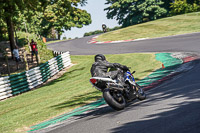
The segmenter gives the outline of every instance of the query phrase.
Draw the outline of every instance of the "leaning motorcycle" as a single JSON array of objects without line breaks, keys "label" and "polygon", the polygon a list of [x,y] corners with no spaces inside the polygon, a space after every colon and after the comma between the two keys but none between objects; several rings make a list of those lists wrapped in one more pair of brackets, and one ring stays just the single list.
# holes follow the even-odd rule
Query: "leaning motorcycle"
[{"label": "leaning motorcycle", "polygon": [[108,105],[114,109],[117,110],[121,110],[125,108],[126,104],[136,99],[143,100],[146,98],[146,94],[145,93],[140,86],[136,83],[133,75],[135,72],[135,71],[131,73],[130,70],[122,70],[124,75],[124,84],[122,85],[119,81],[118,79],[105,78],[101,77],[94,77],[90,78],[90,82],[95,88],[103,93],[103,97]]}]

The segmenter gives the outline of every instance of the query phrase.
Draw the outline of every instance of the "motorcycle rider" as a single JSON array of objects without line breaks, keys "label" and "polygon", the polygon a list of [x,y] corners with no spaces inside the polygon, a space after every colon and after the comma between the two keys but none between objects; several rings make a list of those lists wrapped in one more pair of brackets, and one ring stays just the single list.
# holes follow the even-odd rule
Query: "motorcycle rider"
[{"label": "motorcycle rider", "polygon": [[108,30],[106,29],[107,27],[105,23],[102,24],[102,29],[104,33]]},{"label": "motorcycle rider", "polygon": [[[118,78],[116,79],[123,85],[124,81],[123,83],[123,71],[121,70],[128,70],[130,69],[126,66],[122,65],[118,63],[111,63],[107,61],[105,56],[102,54],[97,54],[96,56],[95,54],[94,60],[95,58],[95,62],[92,64],[91,71],[90,69],[92,77],[108,77],[114,79]],[[108,72],[109,67],[110,68],[116,68],[116,69],[118,70],[113,71],[110,71]],[[117,68],[121,68],[119,69],[118,69]]]}]

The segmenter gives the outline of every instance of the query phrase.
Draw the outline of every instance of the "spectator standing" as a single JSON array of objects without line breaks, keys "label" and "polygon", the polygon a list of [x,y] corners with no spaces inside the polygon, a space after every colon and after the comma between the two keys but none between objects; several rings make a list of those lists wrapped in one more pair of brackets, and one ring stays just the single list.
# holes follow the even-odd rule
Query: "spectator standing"
[{"label": "spectator standing", "polygon": [[38,43],[34,42],[33,38],[30,44],[32,52],[32,63],[33,61],[33,56],[36,55],[36,60],[38,64],[38,53],[37,44]]},{"label": "spectator standing", "polygon": [[13,50],[13,53],[16,63],[17,70],[19,70],[19,64],[20,60],[18,47],[17,44]]}]

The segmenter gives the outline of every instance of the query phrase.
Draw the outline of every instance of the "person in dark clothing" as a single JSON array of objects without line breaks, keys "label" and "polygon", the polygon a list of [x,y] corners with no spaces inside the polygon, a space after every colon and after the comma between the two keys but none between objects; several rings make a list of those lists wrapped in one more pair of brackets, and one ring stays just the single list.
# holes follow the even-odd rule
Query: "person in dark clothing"
[{"label": "person in dark clothing", "polygon": [[38,57],[37,59],[38,53],[37,44],[38,43],[34,42],[33,38],[30,44],[32,52],[31,50],[32,54],[31,53],[32,61],[33,63],[33,56],[36,55],[36,59],[38,63]]},{"label": "person in dark clothing", "polygon": [[[91,70],[90,69],[92,77],[105,77],[109,78],[108,77],[113,79],[117,79],[121,82],[124,82],[122,81],[123,79],[123,73],[122,69],[124,70],[128,70],[128,67],[120,64],[118,63],[112,63],[108,62],[103,54],[97,54],[95,57],[95,61],[92,65]],[[108,72],[109,67],[110,68],[115,68],[118,70],[112,71],[110,71]],[[121,69],[118,69],[119,67]]]}]

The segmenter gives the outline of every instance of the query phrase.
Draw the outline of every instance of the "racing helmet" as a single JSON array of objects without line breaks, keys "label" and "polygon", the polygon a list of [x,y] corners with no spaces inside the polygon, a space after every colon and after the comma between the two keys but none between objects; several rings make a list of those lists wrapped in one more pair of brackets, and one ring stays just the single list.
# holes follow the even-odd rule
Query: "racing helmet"
[{"label": "racing helmet", "polygon": [[106,58],[103,54],[98,54],[96,55],[95,56],[95,62],[99,61],[99,60],[103,61],[107,59]]}]

